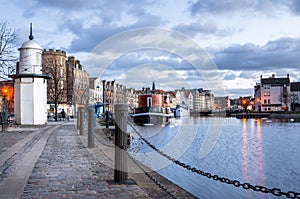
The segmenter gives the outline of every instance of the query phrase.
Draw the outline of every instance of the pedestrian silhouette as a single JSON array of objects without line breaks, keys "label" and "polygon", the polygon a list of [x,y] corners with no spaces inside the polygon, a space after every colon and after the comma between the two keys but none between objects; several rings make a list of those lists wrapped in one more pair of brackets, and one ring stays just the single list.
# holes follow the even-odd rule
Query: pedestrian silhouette
[{"label": "pedestrian silhouette", "polygon": [[62,119],[65,120],[66,114],[67,113],[63,110],[65,109],[62,109],[61,114]]}]

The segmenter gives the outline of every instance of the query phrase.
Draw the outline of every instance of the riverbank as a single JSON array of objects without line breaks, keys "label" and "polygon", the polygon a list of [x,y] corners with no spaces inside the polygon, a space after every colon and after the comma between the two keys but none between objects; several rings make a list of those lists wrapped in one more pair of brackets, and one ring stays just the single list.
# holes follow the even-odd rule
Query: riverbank
[{"label": "riverbank", "polygon": [[269,118],[276,119],[296,119],[300,120],[300,113],[272,113],[269,117]]},{"label": "riverbank", "polygon": [[262,118],[279,119],[293,119],[300,120],[300,113],[284,112],[283,113],[279,112],[280,113],[274,112],[245,112],[241,113],[231,114],[231,116],[233,116],[239,119],[246,118]]},{"label": "riverbank", "polygon": [[[138,185],[150,198],[188,198],[192,199],[196,198],[195,196],[180,187],[161,175],[140,163],[134,160],[129,156],[127,156],[128,171],[128,178]],[[90,153],[97,159],[101,162],[108,167],[113,168],[115,147],[113,143],[114,141],[114,128],[105,129],[97,128],[95,130],[95,148],[87,148]],[[80,137],[84,145],[87,146],[87,135],[81,136]]]}]

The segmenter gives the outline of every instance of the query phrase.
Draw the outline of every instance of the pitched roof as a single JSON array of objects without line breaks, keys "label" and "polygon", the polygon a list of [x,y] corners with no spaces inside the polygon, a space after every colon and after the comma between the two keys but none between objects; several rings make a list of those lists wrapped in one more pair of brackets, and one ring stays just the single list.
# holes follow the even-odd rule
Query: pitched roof
[{"label": "pitched roof", "polygon": [[289,84],[290,82],[289,78],[288,77],[286,78],[275,78],[272,77],[268,78],[262,78],[261,80],[261,84],[262,86],[266,84],[271,85],[280,85]]}]

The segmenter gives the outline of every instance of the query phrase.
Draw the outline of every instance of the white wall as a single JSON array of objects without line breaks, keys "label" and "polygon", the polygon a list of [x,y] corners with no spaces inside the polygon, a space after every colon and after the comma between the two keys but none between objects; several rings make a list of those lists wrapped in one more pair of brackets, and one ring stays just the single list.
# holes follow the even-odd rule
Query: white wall
[{"label": "white wall", "polygon": [[42,78],[32,78],[34,77],[25,78],[23,77],[19,83],[19,79],[16,79],[15,88],[15,115],[17,124],[26,125],[43,125],[47,123],[47,115],[46,90],[47,82]]}]

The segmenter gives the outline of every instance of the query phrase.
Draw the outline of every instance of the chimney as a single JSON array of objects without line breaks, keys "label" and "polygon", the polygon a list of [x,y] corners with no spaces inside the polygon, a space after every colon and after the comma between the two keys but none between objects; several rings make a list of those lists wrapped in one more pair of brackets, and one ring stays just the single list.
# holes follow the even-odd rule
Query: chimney
[{"label": "chimney", "polygon": [[275,78],[275,74],[272,74],[272,78]]},{"label": "chimney", "polygon": [[289,74],[287,74],[287,78],[289,78]]}]

